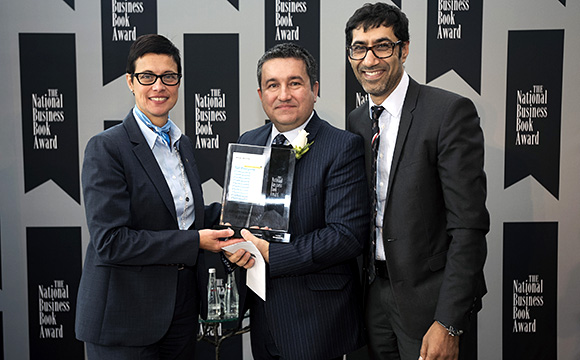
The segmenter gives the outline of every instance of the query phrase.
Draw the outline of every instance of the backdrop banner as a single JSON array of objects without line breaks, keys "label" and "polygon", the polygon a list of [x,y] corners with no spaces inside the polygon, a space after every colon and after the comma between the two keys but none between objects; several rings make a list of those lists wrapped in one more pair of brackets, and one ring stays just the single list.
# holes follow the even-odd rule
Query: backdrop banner
[{"label": "backdrop banner", "polygon": [[[3,313],[4,312],[0,311],[0,339],[4,340],[4,334],[3,330],[4,326],[3,321]],[[0,360],[4,360],[4,341],[0,341]]]},{"label": "backdrop banner", "polygon": [[80,196],[77,91],[76,56],[75,49],[75,34],[49,34],[19,33],[23,150],[24,158],[25,192],[28,192],[51,179],[80,205]]},{"label": "backdrop banner", "polygon": [[103,123],[103,130],[106,130],[114,126],[122,123],[122,120],[104,120]]},{"label": "backdrop banner", "polygon": [[558,243],[558,222],[529,222],[527,223],[504,223],[503,292],[503,359],[557,359],[556,344]]},{"label": "backdrop banner", "polygon": [[[348,118],[348,114],[359,106],[363,103],[368,100],[368,95],[358,81],[355,76],[349,61],[348,59],[348,55],[346,55],[345,74],[346,83],[345,88],[345,129],[346,127],[346,122]],[[370,121],[369,124],[370,127]]]},{"label": "backdrop banner", "polygon": [[157,33],[157,0],[126,1],[106,0],[101,0],[101,23],[102,45],[102,63],[103,85],[105,85],[126,73],[127,58],[130,46],[140,35]]},{"label": "backdrop banner", "polygon": [[237,141],[239,134],[239,34],[184,34],[185,88],[185,133],[192,138],[195,148],[194,153],[202,184],[210,178],[223,187],[225,166],[228,144]]},{"label": "backdrop banner", "polygon": [[[0,290],[4,289],[3,288],[3,283],[2,264],[2,252],[3,245],[2,247],[3,242],[2,237],[2,220],[0,217]],[[0,340],[4,338],[2,337],[0,337]],[[0,341],[1,344],[3,342],[1,341]],[[1,327],[0,329],[1,331]]]},{"label": "backdrop banner", "polygon": [[[280,43],[293,42],[307,49],[319,64],[320,64],[320,0],[293,1],[279,1],[265,0],[265,51]],[[320,78],[320,65],[316,77]]]},{"label": "backdrop banner", "polygon": [[429,1],[427,19],[427,54],[426,81],[430,82],[449,71],[453,70],[480,95],[481,93],[481,70],[482,38],[483,0],[472,0],[470,1]]},{"label": "backdrop banner", "polygon": [[239,0],[228,0],[229,3],[233,6],[239,11]]},{"label": "backdrop banner", "polygon": [[[508,37],[507,85],[506,96],[505,147],[505,156],[504,189],[526,177],[530,174],[557,199],[559,198],[561,120],[564,37],[564,30],[510,31]],[[538,56],[538,44],[541,44],[541,52],[550,56]]]},{"label": "backdrop banner", "polygon": [[30,227],[26,229],[27,251],[29,340],[30,360],[84,359],[84,348],[83,343],[75,339],[74,327],[76,300],[81,273],[81,227]]}]

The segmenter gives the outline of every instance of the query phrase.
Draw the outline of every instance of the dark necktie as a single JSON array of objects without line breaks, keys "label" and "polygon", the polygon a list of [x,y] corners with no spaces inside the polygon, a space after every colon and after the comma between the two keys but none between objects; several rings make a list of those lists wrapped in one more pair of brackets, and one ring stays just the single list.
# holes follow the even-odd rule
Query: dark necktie
[{"label": "dark necktie", "polygon": [[376,183],[377,175],[377,161],[379,150],[380,137],[379,118],[384,109],[382,106],[372,106],[372,111],[371,128],[373,135],[371,142],[371,147],[373,152],[372,171],[372,182],[373,186],[372,199],[372,214],[371,212],[372,219],[371,224],[372,224],[370,237],[371,241],[369,252],[368,268],[369,270],[369,283],[373,282],[376,276],[375,267],[376,243],[377,240],[376,235],[376,228],[377,206],[378,199],[377,198],[377,187]]},{"label": "dark necktie", "polygon": [[272,146],[284,147],[287,140],[287,138],[281,133],[279,133],[273,140],[272,142]]}]

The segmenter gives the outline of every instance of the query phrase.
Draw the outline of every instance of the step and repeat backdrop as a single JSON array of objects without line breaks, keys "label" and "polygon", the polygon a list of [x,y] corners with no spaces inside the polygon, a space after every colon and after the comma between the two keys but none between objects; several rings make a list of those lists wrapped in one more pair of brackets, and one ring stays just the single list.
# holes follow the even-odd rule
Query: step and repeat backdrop
[{"label": "step and repeat backdrop", "polygon": [[[0,359],[84,359],[84,345],[73,337],[76,297],[88,236],[79,179],[85,145],[92,136],[121,121],[134,104],[124,76],[128,47],[140,34],[159,33],[171,39],[182,51],[184,77],[179,100],[170,117],[193,139],[207,203],[221,200],[226,149],[243,132],[263,124],[265,119],[257,94],[256,62],[265,50],[287,40],[305,46],[319,62],[320,96],[315,107],[321,117],[344,129],[346,115],[366,99],[349,66],[345,52],[344,25],[353,12],[367,1],[339,0],[189,0],[13,1],[0,2],[0,317]],[[410,21],[411,44],[406,70],[415,80],[465,95],[476,103],[486,141],[486,170],[488,177],[488,206],[492,219],[486,267],[489,291],[479,318],[479,359],[576,359],[580,357],[580,196],[580,66],[580,2],[571,0],[437,0],[421,1],[401,0],[392,2],[406,13]],[[246,335],[227,340],[222,355],[229,359],[251,359]],[[199,357],[213,359],[213,346],[203,343]]]}]

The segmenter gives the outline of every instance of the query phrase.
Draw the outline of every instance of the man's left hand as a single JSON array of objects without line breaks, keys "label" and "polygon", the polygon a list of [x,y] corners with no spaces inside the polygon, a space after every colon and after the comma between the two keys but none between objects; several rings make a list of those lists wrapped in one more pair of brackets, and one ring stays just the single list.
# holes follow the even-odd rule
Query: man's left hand
[{"label": "man's left hand", "polygon": [[459,336],[451,336],[446,328],[435,321],[429,329],[423,338],[419,359],[426,360],[457,360],[459,353]]},{"label": "man's left hand", "polygon": [[251,241],[255,245],[262,255],[266,263],[269,263],[269,242],[259,238],[253,235],[250,231],[246,229],[242,229],[241,232],[242,237],[247,241]]}]

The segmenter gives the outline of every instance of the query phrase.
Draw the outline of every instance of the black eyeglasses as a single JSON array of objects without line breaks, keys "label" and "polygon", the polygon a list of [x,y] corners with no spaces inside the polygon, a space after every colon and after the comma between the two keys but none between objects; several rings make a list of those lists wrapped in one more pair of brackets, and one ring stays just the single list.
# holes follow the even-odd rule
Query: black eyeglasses
[{"label": "black eyeglasses", "polygon": [[133,73],[132,76],[136,77],[140,84],[146,86],[153,85],[159,77],[161,79],[162,83],[168,86],[173,86],[178,85],[183,74],[173,73],[169,73],[158,75],[148,72],[142,73]]},{"label": "black eyeglasses", "polygon": [[348,56],[353,60],[363,60],[366,56],[369,50],[373,53],[375,57],[380,59],[384,59],[388,58],[392,56],[394,52],[394,48],[398,45],[404,43],[400,40],[396,42],[383,42],[369,47],[361,45],[354,45],[347,47]]}]

